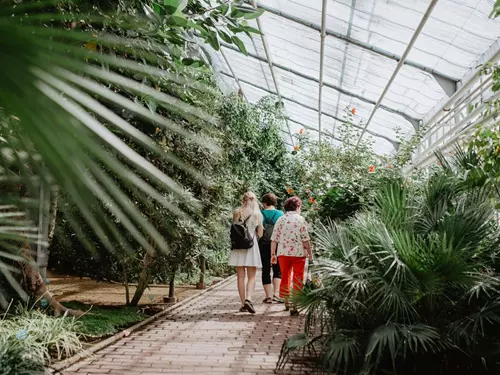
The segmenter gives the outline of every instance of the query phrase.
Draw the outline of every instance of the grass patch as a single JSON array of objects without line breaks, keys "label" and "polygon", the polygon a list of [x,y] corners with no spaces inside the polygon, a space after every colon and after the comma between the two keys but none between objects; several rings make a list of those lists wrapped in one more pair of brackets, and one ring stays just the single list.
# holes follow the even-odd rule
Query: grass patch
[{"label": "grass patch", "polygon": [[136,307],[121,306],[119,307],[95,306],[86,305],[79,302],[65,302],[64,305],[69,308],[85,311],[90,310],[83,316],[77,319],[80,323],[80,332],[86,336],[93,338],[97,338],[110,336],[147,318],[147,316]]}]

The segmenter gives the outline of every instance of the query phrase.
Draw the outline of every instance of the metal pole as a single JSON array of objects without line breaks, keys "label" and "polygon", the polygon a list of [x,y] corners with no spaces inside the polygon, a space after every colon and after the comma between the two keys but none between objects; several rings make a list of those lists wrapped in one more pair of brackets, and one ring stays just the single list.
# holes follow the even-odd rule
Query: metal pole
[{"label": "metal pole", "polygon": [[222,48],[220,48],[220,50],[221,54],[225,61],[234,79],[242,93],[243,96],[248,103],[248,99],[246,96],[238,78],[235,73],[233,69]]},{"label": "metal pole", "polygon": [[438,2],[438,0],[432,0],[422,18],[409,43],[406,48],[391,77],[385,87],[370,115],[360,135],[356,144],[356,148],[358,147],[365,132],[368,127],[381,103],[404,64],[407,57],[431,14]]},{"label": "metal pole", "polygon": [[321,29],[320,60],[320,66],[319,83],[318,106],[318,121],[319,141],[321,144],[322,136],[322,125],[321,121],[322,111],[322,94],[323,84],[324,62],[324,50],[326,34],[326,24],[327,4],[327,0],[323,0],[322,5],[322,18]]},{"label": "metal pole", "polygon": [[[256,20],[258,28],[261,34],[261,39],[263,44],[264,50],[268,64],[269,65],[273,81],[276,90],[276,94],[281,102],[281,96],[278,83],[273,66],[273,63],[269,48],[266,37],[263,30],[260,18],[257,18]],[[292,144],[295,145],[294,139],[292,134],[291,129],[288,123],[288,120],[286,120],[286,126],[287,124],[288,131]],[[257,5],[255,0],[252,0],[252,6],[257,10]]]}]

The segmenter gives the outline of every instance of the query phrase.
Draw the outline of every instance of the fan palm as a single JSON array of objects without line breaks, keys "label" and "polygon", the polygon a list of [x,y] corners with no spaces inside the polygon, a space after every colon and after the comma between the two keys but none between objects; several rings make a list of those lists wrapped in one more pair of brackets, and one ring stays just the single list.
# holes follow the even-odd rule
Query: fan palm
[{"label": "fan palm", "polygon": [[331,223],[318,229],[317,245],[327,257],[317,269],[321,276],[323,285],[321,289],[307,290],[296,298],[307,311],[306,333],[284,344],[283,357],[300,348],[308,348],[311,353],[317,353],[318,367],[321,371],[340,374],[427,373],[451,373],[456,374],[498,373],[496,360],[500,343],[500,278],[489,268],[499,242],[497,230],[490,224],[494,211],[488,198],[490,192],[486,186],[464,185],[463,180],[449,170],[444,170],[430,177],[422,191],[396,183],[384,186],[376,193],[376,207],[342,224]]},{"label": "fan palm", "polygon": [[[180,135],[215,153],[218,149],[210,140],[185,130],[167,117],[161,116],[151,107],[151,103],[180,118],[203,120],[205,124],[216,123],[213,117],[163,91],[162,87],[176,85],[178,89],[212,93],[213,89],[199,82],[184,69],[182,74],[160,68],[169,66],[169,48],[154,41],[97,32],[76,14],[55,12],[52,2],[37,1],[17,2],[0,0],[0,62],[0,140],[1,156],[0,177],[3,185],[0,206],[0,272],[23,294],[11,273],[17,271],[9,265],[12,260],[21,260],[18,243],[38,238],[25,213],[36,210],[36,203],[31,199],[41,184],[51,188],[56,186],[75,203],[80,213],[109,251],[117,251],[111,239],[118,239],[125,251],[132,247],[121,239],[120,228],[127,230],[138,244],[149,251],[169,251],[164,237],[137,207],[142,202],[153,203],[178,215],[185,215],[181,208],[197,208],[197,203],[182,187],[150,162],[151,158],[160,157],[194,175],[199,176],[172,154],[159,149],[150,138],[128,122],[126,118],[138,118],[168,132]],[[122,34],[136,35],[151,32],[152,24],[146,19],[121,19],[117,26]],[[102,16],[93,18],[99,25],[108,22],[108,30],[113,27],[114,20]],[[125,193],[131,191],[139,202],[132,202]],[[23,194],[10,194],[16,187],[22,186]],[[68,213],[76,228],[80,222]]]}]

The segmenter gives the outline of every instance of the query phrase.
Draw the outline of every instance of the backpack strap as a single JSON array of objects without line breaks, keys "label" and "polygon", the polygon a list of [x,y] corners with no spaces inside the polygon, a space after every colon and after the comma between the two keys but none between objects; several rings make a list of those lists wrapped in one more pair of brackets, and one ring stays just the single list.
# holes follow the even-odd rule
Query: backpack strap
[{"label": "backpack strap", "polygon": [[272,218],[270,219],[263,214],[264,218],[264,224],[273,224],[273,225],[275,224],[274,220],[276,216],[278,211],[275,211],[275,212]]},{"label": "backpack strap", "polygon": [[249,220],[252,215],[249,215],[243,222],[243,223],[245,226],[248,220]]}]

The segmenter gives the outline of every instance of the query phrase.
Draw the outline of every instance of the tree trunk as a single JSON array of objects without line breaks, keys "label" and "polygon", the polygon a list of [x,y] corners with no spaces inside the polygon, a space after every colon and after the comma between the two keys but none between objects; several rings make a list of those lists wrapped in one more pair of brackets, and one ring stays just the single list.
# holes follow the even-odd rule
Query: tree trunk
[{"label": "tree trunk", "polygon": [[205,280],[206,264],[206,260],[204,256],[202,255],[200,258],[200,277],[199,282],[196,286],[196,289],[205,289],[206,287]]},{"label": "tree trunk", "polygon": [[[83,311],[68,309],[56,300],[49,291],[46,285],[33,256],[33,253],[29,242],[26,237],[20,249],[20,255],[24,260],[18,264],[21,272],[23,287],[29,296],[39,301],[45,299],[50,307],[54,310],[54,315],[57,317],[62,314],[74,316],[79,316],[83,315]],[[26,187],[24,184],[19,186],[19,194],[20,198],[27,198],[27,192]]]},{"label": "tree trunk", "polygon": [[131,302],[130,303],[131,306],[137,306],[149,283],[150,276],[150,272],[149,268],[154,259],[154,255],[147,251],[143,260],[143,265],[139,279],[137,287]]},{"label": "tree trunk", "polygon": [[125,260],[124,262],[123,260],[122,265],[123,283],[125,288],[126,298],[126,304],[129,305],[130,303],[130,294],[128,281],[126,267]]},{"label": "tree trunk", "polygon": [[55,232],[58,198],[58,193],[56,189],[51,192],[42,184],[40,191],[40,204],[39,227],[41,236],[37,248],[37,262],[42,278],[47,282],[47,269],[49,258],[49,248]]},{"label": "tree trunk", "polygon": [[50,247],[51,244],[54,236],[55,231],[57,214],[58,208],[58,198],[59,194],[57,189],[53,189],[52,192],[50,204],[50,219],[48,235],[48,246]]},{"label": "tree trunk", "polygon": [[52,295],[49,291],[37,267],[33,257],[30,245],[26,240],[21,250],[21,255],[24,259],[24,262],[20,266],[23,279],[24,288],[29,295],[38,301],[43,299],[47,300],[49,306],[53,308],[56,318],[62,314],[74,316],[79,316],[84,315],[82,311],[69,309],[59,303]]},{"label": "tree trunk", "polygon": [[171,299],[175,297],[175,277],[176,273],[175,270],[174,270],[171,276],[171,277],[169,285],[169,298],[171,298]]}]

